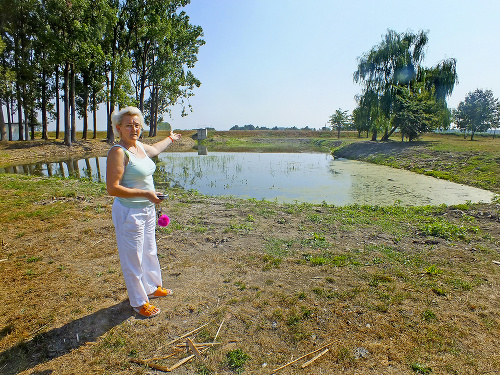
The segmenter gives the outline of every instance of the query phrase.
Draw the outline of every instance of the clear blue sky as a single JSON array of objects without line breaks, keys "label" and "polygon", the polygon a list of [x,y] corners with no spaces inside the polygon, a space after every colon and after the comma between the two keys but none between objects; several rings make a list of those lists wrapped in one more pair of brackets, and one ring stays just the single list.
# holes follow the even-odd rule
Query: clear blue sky
[{"label": "clear blue sky", "polygon": [[467,93],[477,88],[493,90],[495,98],[500,96],[500,0],[424,0],[420,1],[362,0],[192,0],[185,10],[190,17],[191,23],[203,27],[206,44],[200,49],[198,62],[193,71],[203,84],[190,100],[194,111],[182,119],[179,111],[174,110],[169,121],[175,129],[191,129],[211,126],[219,130],[226,130],[235,125],[315,127],[321,128],[336,109],[353,110],[355,106],[354,95],[361,93],[361,87],[353,82],[352,76],[357,67],[357,58],[380,42],[388,29],[398,32],[428,30],[429,39],[424,66],[431,67],[446,58],[456,57],[459,83],[448,102],[454,109]]}]

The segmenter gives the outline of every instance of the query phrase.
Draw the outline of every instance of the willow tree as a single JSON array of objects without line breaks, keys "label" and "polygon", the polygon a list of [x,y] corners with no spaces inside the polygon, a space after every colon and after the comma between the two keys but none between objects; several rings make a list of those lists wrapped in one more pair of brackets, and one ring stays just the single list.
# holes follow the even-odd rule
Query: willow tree
[{"label": "willow tree", "polygon": [[[363,85],[363,91],[362,98],[366,93],[375,94],[375,99],[370,100],[370,106],[373,107],[373,100],[377,101],[378,114],[382,119],[381,123],[391,125],[385,127],[382,140],[387,140],[399,127],[403,123],[416,123],[412,121],[401,121],[401,116],[394,122],[396,111],[402,108],[402,102],[405,109],[412,108],[407,114],[412,113],[414,118],[425,118],[423,113],[415,117],[415,109],[425,111],[432,107],[435,112],[435,105],[417,105],[409,106],[407,100],[424,100],[416,93],[426,89],[431,99],[447,111],[445,98],[450,95],[457,80],[456,71],[456,63],[454,59],[445,60],[434,67],[429,69],[422,66],[425,55],[424,51],[428,41],[428,32],[422,31],[416,34],[408,31],[399,34],[389,29],[381,43],[377,45],[358,59],[358,67],[353,76],[354,81]],[[431,121],[432,126],[437,122]],[[430,129],[426,125],[424,129]]]},{"label": "willow tree", "polygon": [[390,119],[394,111],[394,102],[397,86],[407,86],[416,78],[419,67],[424,58],[424,48],[428,41],[427,32],[421,31],[417,34],[407,32],[399,34],[392,30],[388,31],[381,43],[373,48],[358,59],[358,68],[354,74],[354,82],[364,84],[363,92],[368,92],[375,93],[378,102],[379,115]]}]

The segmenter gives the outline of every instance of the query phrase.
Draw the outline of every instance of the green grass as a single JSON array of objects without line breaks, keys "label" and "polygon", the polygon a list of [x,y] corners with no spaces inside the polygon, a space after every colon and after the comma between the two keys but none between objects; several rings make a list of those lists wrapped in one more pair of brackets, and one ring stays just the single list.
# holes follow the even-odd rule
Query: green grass
[{"label": "green grass", "polygon": [[233,371],[237,373],[242,373],[244,370],[244,366],[247,361],[251,359],[249,355],[245,353],[242,349],[236,349],[231,351],[226,354],[226,359],[228,367]]},{"label": "green grass", "polygon": [[420,374],[430,374],[432,371],[433,370],[429,367],[425,365],[422,365],[418,363],[412,363],[410,366],[410,367],[415,373]]},{"label": "green grass", "polygon": [[[81,181],[74,179],[46,178],[33,177],[21,175],[16,175],[2,174],[0,178],[2,182],[2,188],[5,193],[0,196],[0,206],[9,207],[9,210],[3,210],[0,214],[0,222],[9,222],[18,221],[24,219],[45,220],[55,217],[62,216],[71,204],[71,198],[80,197],[83,199],[90,199],[94,196],[101,196],[105,193],[105,188],[104,184],[91,182]],[[53,200],[56,196],[59,200]]]}]

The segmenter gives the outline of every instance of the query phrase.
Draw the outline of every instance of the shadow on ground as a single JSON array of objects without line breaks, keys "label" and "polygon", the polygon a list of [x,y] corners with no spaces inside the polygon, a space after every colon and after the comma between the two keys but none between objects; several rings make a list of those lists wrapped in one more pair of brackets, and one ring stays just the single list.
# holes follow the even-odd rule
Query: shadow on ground
[{"label": "shadow on ground", "polygon": [[[122,323],[133,315],[133,311],[130,307],[128,299],[127,299],[115,305],[98,311],[92,314],[73,321],[63,326],[44,333],[39,334],[28,341],[24,341],[5,351],[0,354],[0,373],[4,375],[12,375],[31,368],[35,366],[66,354],[75,349],[80,347],[88,342],[92,342],[112,328]],[[52,373],[52,370],[47,370],[40,372],[33,373],[47,375]]]}]

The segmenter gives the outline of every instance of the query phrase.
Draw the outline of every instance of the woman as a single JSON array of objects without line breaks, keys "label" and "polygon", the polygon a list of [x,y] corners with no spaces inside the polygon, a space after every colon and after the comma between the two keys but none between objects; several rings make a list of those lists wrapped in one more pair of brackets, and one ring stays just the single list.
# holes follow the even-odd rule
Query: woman
[{"label": "woman", "polygon": [[127,107],[112,115],[112,125],[116,136],[120,138],[119,142],[110,149],[107,158],[106,185],[109,194],[116,197],[112,209],[112,217],[116,232],[117,244],[122,270],[131,306],[141,315],[145,317],[152,317],[160,314],[160,309],[148,303],[151,298],[162,297],[172,294],[171,290],[162,287],[161,269],[158,261],[155,234],[156,221],[155,204],[160,203],[159,194],[155,190],[152,176],[156,167],[151,158],[157,156],[176,140],[182,136],[171,131],[169,137],[152,145],[144,144],[138,141],[145,121],[139,109],[132,107]]}]

